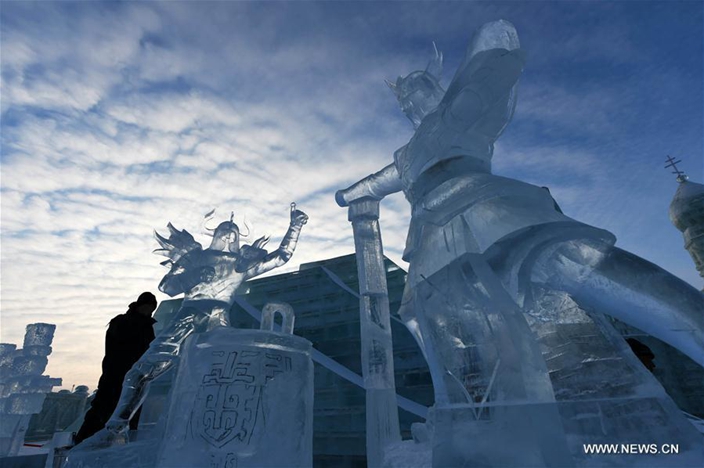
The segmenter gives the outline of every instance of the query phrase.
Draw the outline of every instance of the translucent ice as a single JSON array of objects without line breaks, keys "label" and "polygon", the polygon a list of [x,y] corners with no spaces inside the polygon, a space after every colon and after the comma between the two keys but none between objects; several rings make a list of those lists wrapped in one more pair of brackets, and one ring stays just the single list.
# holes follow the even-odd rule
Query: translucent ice
[{"label": "translucent ice", "polygon": [[27,325],[23,348],[18,350],[14,344],[0,344],[0,457],[16,455],[22,446],[31,415],[40,412],[47,393],[51,392],[52,387],[61,385],[61,380],[42,375],[48,362],[47,356],[51,353],[51,344],[56,326],[51,324],[39,323]]},{"label": "translucent ice", "polygon": [[313,369],[310,354],[311,344],[306,340],[288,333],[272,331],[273,321],[267,321],[267,315],[274,309],[284,313],[284,325],[294,317],[289,305],[277,304],[263,311],[262,330],[243,330],[221,327],[207,333],[194,335],[185,343],[172,393],[168,420],[157,466],[166,468],[199,466],[205,459],[215,466],[260,467],[304,467],[312,465],[312,437]]},{"label": "translucent ice", "polygon": [[49,360],[44,356],[29,355],[31,356],[17,356],[13,361],[12,371],[17,375],[41,375],[44,371]]},{"label": "translucent ice", "polygon": [[51,324],[41,323],[37,323],[28,325],[24,339],[23,348],[26,348],[32,346],[50,346],[51,342],[52,342],[56,326]]},{"label": "translucent ice", "polygon": [[378,200],[402,189],[413,210],[404,256],[410,265],[401,314],[425,351],[435,387],[433,463],[438,466],[474,465],[495,466],[538,465],[559,466],[596,463],[583,453],[583,441],[681,441],[680,457],[638,458],[638,464],[702,464],[702,442],[655,380],[634,357],[601,314],[608,314],[663,340],[704,365],[704,297],[691,286],[648,262],[613,246],[615,238],[611,233],[579,222],[562,213],[546,189],[490,173],[495,142],[512,118],[525,57],[513,25],[501,20],[480,27],[445,93],[429,68],[398,79],[393,87],[400,106],[417,129],[408,144],[395,152],[393,163],[335,195],[341,207],[365,199]]},{"label": "translucent ice", "polygon": [[[79,460],[86,460],[80,452],[104,448],[125,440],[129,421],[145,398],[149,382],[165,372],[177,362],[184,343],[190,335],[229,326],[228,312],[233,302],[236,290],[242,282],[282,265],[290,259],[295,249],[302,226],[307,222],[308,216],[295,208],[295,204],[291,204],[289,228],[278,249],[270,253],[263,248],[269,238],[264,237],[256,240],[250,245],[240,245],[240,231],[232,219],[221,223],[213,231],[211,245],[205,249],[186,231],[180,231],[168,224],[169,238],[155,234],[162,249],[155,251],[169,258],[162,264],[170,268],[158,287],[161,291],[171,296],[184,294],[184,300],[180,309],[154,340],[147,351],[127,373],[118,405],[104,430],[87,439],[71,451]],[[79,463],[100,464],[96,458],[89,463],[84,461]]]},{"label": "translucent ice", "polygon": [[380,235],[378,219],[379,213],[379,201],[364,199],[351,203],[348,215],[353,227],[359,283],[362,371],[366,396],[366,442],[367,464],[370,468],[377,468],[383,465],[385,447],[400,441],[400,434],[394,376],[393,350],[387,285],[382,246],[379,240]]}]

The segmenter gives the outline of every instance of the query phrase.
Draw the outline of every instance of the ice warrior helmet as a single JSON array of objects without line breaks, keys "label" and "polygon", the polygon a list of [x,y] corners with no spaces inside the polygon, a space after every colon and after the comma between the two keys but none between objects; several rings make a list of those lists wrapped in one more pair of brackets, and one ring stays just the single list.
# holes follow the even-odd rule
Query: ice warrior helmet
[{"label": "ice warrior helmet", "polygon": [[212,232],[213,239],[209,248],[212,250],[227,251],[235,253],[240,250],[240,245],[239,241],[241,237],[239,227],[234,222],[234,213],[232,213],[229,221],[225,221],[221,223]]},{"label": "ice warrior helmet", "polygon": [[404,77],[399,76],[394,84],[387,79],[386,83],[396,96],[402,110],[411,121],[416,129],[424,117],[435,109],[442,99],[445,93],[439,82],[441,78],[443,61],[443,57],[433,42],[435,54],[424,71],[415,71]]}]

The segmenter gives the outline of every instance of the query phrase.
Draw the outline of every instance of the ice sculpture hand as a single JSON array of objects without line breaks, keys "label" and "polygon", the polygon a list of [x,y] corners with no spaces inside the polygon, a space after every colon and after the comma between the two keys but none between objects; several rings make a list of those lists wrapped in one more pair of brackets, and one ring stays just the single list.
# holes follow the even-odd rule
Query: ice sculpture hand
[{"label": "ice sculpture hand", "polygon": [[296,203],[292,204],[292,209],[290,217],[290,226],[296,226],[300,227],[306,224],[309,218],[307,214],[295,208],[295,204]]}]

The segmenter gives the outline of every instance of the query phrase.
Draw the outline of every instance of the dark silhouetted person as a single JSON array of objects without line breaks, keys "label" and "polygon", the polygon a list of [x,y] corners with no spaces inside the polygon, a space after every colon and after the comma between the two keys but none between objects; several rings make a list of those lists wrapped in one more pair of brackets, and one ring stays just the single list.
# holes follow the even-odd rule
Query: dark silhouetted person
[{"label": "dark silhouetted person", "polygon": [[[103,428],[115,409],[119,400],[125,375],[148,348],[155,336],[152,325],[156,322],[151,315],[157,307],[156,297],[151,292],[144,292],[139,297],[137,301],[130,304],[126,313],[117,316],[112,319],[106,334],[105,349],[105,356],[102,362],[102,373],[96,394],[86,415],[84,421],[75,438],[76,445],[91,436]],[[130,429],[137,429],[141,407],[130,421]]]},{"label": "dark silhouetted person", "polygon": [[634,353],[648,370],[652,372],[656,366],[654,362],[655,356],[651,349],[646,345],[639,341],[633,338],[625,339],[629,345]]}]

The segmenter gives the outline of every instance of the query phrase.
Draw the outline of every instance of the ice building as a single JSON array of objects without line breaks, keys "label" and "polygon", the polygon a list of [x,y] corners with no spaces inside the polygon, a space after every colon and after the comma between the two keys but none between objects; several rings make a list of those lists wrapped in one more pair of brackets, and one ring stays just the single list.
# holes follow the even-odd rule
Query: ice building
[{"label": "ice building", "polygon": [[700,275],[704,278],[704,185],[690,181],[687,175],[675,167],[678,162],[669,156],[667,167],[675,168],[673,173],[677,174],[677,179],[679,186],[669,207],[669,214],[671,222],[683,233],[684,241],[684,246],[690,254]]},{"label": "ice building", "polygon": [[[52,351],[51,345],[56,326],[52,324],[37,323],[27,325],[22,348],[18,350],[15,344],[0,343],[0,458],[17,456],[22,447],[31,417],[41,411],[46,394],[50,392],[53,386],[61,385],[61,379],[42,375],[48,363],[48,357]],[[0,461],[0,466],[5,463]]]},{"label": "ice building", "polygon": [[[314,439],[313,443],[314,467],[366,467],[365,412],[365,395],[362,378],[357,266],[354,254],[301,265],[298,271],[252,280],[243,285],[230,312],[230,321],[235,328],[260,328],[254,316],[269,301],[286,302],[294,308],[296,319],[295,334],[308,339],[313,345],[315,397],[314,402]],[[397,315],[405,281],[406,273],[387,258],[385,262],[391,310],[394,315],[392,322],[395,374],[399,404],[399,417],[403,438],[411,438],[410,426],[413,422],[423,422],[428,406],[433,404],[433,389],[428,367],[415,341]],[[171,371],[153,382],[140,420],[140,431],[154,427],[164,410],[173,375]],[[154,316],[157,321],[156,327],[164,327],[170,314],[179,309],[180,300],[161,302]]]},{"label": "ice building", "polygon": [[52,439],[54,432],[61,432],[69,429],[78,418],[82,418],[87,407],[88,396],[88,386],[78,385],[74,391],[64,390],[47,394],[40,413],[36,414],[31,417],[25,439],[29,441],[34,440],[41,440]]}]

